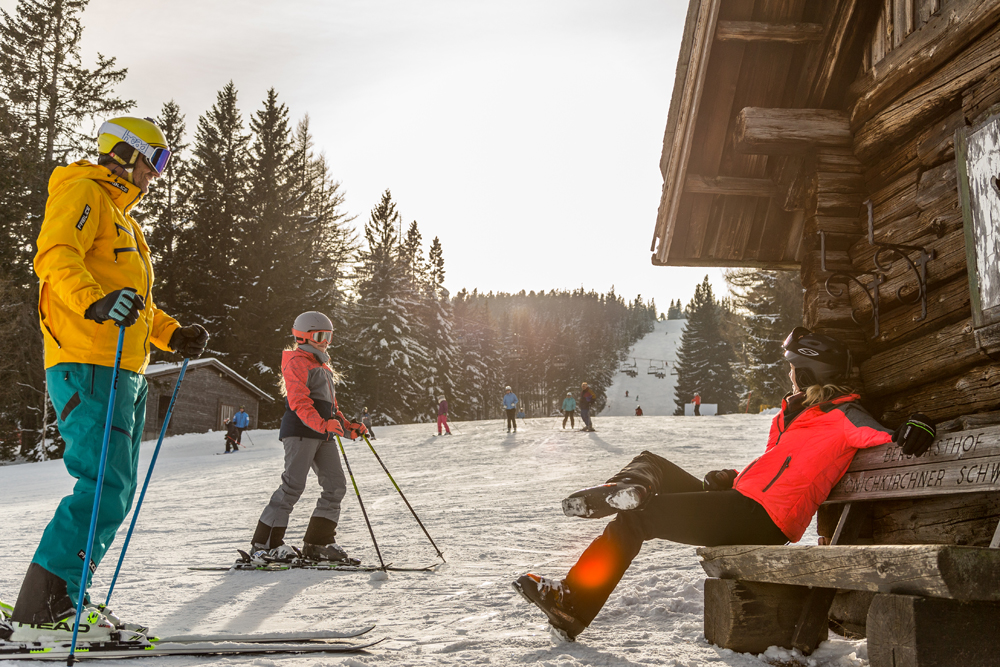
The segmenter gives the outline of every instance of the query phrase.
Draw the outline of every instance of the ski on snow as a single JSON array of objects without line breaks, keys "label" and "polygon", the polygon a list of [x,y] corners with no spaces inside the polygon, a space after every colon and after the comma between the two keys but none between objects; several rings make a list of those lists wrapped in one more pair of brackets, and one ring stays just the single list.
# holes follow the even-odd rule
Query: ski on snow
[{"label": "ski on snow", "polygon": [[[188,570],[225,572],[232,571],[263,572],[275,572],[293,570],[308,570],[354,572],[372,572],[383,571],[381,566],[329,563],[276,563],[258,564],[238,562],[230,566],[189,566]],[[432,572],[439,566],[438,562],[427,566],[398,567],[390,564],[385,567],[386,571],[403,572]]]},{"label": "ski on snow", "polygon": [[254,559],[246,552],[239,549],[240,559],[230,566],[190,566],[188,570],[203,571],[254,571],[259,572],[296,570],[313,570],[355,572],[374,572],[384,570],[402,572],[432,572],[440,563],[436,563],[424,566],[400,567],[389,564],[384,567],[369,565],[362,565],[360,559],[352,558],[345,562],[321,561],[312,560],[301,557],[286,561],[263,559]]},{"label": "ski on snow", "polygon": [[205,642],[277,643],[296,643],[327,642],[335,640],[353,639],[371,632],[376,626],[370,625],[354,631],[316,631],[266,634],[246,634],[224,635],[219,634],[205,635],[185,635],[151,638],[153,643],[174,643],[187,644]]},{"label": "ski on snow", "polygon": [[[214,656],[237,655],[331,653],[354,652],[364,650],[382,642],[385,638],[363,643],[354,643],[342,640],[329,640],[325,642],[312,638],[301,641],[286,640],[274,642],[245,638],[241,641],[205,641],[188,643],[156,641],[150,644],[136,642],[128,643],[101,642],[88,645],[84,643],[79,644],[73,656],[74,661],[105,659],[142,658],[157,656]],[[0,660],[68,661],[71,642],[63,642],[53,645],[46,645],[39,643],[22,643],[0,642]]]}]

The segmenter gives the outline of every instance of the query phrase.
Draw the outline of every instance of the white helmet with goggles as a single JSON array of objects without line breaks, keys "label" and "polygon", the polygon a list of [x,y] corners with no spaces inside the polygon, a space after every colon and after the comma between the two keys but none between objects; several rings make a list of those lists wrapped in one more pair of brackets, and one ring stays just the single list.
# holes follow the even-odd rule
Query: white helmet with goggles
[{"label": "white helmet with goggles", "polygon": [[171,154],[164,134],[151,118],[120,117],[108,120],[100,126],[98,140],[98,150],[101,155],[108,155],[129,172],[135,167],[140,155],[144,156],[150,167],[159,175],[163,174]]},{"label": "white helmet with goggles", "polygon": [[305,343],[309,341],[318,342],[332,339],[333,322],[324,314],[316,311],[307,311],[298,316],[294,321],[292,332],[297,342],[301,343]]}]

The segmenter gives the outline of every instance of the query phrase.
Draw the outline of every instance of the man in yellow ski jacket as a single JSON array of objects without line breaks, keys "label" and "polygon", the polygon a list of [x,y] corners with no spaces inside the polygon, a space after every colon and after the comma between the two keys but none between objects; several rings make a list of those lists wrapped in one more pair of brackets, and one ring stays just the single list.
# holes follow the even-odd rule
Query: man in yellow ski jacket
[{"label": "man in yellow ski jacket", "polygon": [[[196,358],[206,347],[209,335],[199,324],[183,327],[153,304],[154,277],[149,248],[131,211],[166,166],[170,153],[163,132],[149,119],[125,117],[108,120],[99,131],[97,165],[84,160],[53,170],[34,266],[40,281],[39,313],[45,344],[46,382],[65,445],[64,462],[69,473],[77,479],[72,495],[64,497],[45,530],[24,580],[11,617],[14,641],[33,641],[41,637],[71,637],[76,602],[90,584],[81,580],[107,415],[119,327],[126,327],[101,500],[89,570],[92,576],[130,508],[136,487],[139,447],[144,427],[147,389],[144,374],[152,345]],[[107,610],[89,609],[80,627],[80,641],[104,641],[147,629],[136,624],[123,624]]]}]

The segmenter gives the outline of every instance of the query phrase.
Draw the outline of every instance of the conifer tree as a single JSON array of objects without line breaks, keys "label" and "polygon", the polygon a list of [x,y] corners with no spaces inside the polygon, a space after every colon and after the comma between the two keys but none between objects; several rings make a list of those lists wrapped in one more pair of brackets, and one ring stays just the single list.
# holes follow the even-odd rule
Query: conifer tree
[{"label": "conifer tree", "polygon": [[790,331],[802,322],[802,290],[797,273],[788,271],[770,271],[751,269],[726,270],[725,277],[732,297],[734,310],[740,313],[740,338],[743,357],[742,380],[749,393],[749,404],[755,410],[762,406],[777,406],[789,389],[788,366],[783,357],[782,343]]},{"label": "conifer tree", "polygon": [[89,120],[102,120],[128,111],[134,103],[115,96],[114,87],[124,79],[127,70],[115,68],[115,60],[98,54],[95,68],[84,67],[80,51],[83,30],[81,15],[87,4],[86,0],[19,0],[13,12],[0,11],[0,148],[3,153],[0,202],[4,241],[0,257],[0,279],[8,285],[7,299],[0,314],[0,328],[12,325],[22,348],[14,371],[3,376],[8,388],[18,387],[17,394],[4,399],[9,408],[0,410],[0,434],[16,432],[22,457],[34,460],[62,455],[60,447],[48,438],[45,450],[39,446],[46,393],[44,379],[41,336],[37,320],[37,284],[31,266],[44,213],[48,181],[54,167],[97,152]]},{"label": "conifer tree", "polygon": [[738,392],[732,368],[733,354],[729,344],[722,337],[720,318],[720,305],[715,299],[707,274],[702,283],[696,287],[694,296],[687,308],[687,318],[678,352],[677,371],[677,381],[675,387],[676,414],[682,415],[686,403],[690,402],[695,392],[700,393],[703,403],[717,403],[719,415],[735,411]]},{"label": "conifer tree", "polygon": [[179,267],[180,281],[175,315],[184,321],[202,323],[212,336],[209,353],[225,357],[235,351],[231,334],[234,325],[233,313],[241,304],[242,279],[247,275],[239,266],[239,247],[247,222],[247,192],[249,181],[248,136],[237,103],[237,89],[230,81],[217,95],[216,103],[199,119],[189,166],[188,179],[183,185],[185,201],[190,208],[190,224],[183,229],[180,239]]},{"label": "conifer tree", "polygon": [[186,179],[186,166],[184,154],[188,146],[185,142],[186,126],[185,117],[176,103],[171,101],[164,104],[156,122],[164,134],[171,151],[171,157],[163,173],[151,183],[150,192],[144,197],[141,205],[131,213],[142,226],[150,249],[156,274],[155,305],[168,313],[173,313],[176,296],[182,276],[177,273],[178,267],[177,255],[180,229],[187,219],[186,202],[182,200],[182,184]]},{"label": "conifer tree", "polygon": [[[432,398],[442,395],[451,396],[457,384],[455,374],[458,351],[453,335],[454,321],[453,312],[448,293],[443,284],[445,276],[443,251],[439,237],[434,237],[429,253],[429,270],[424,297],[425,309],[425,317],[424,328],[427,333],[427,371],[425,384]],[[465,414],[464,419],[471,418]],[[456,417],[461,415],[456,411]]]},{"label": "conifer tree", "polygon": [[419,385],[413,373],[426,359],[426,352],[417,340],[414,329],[416,322],[404,277],[407,270],[401,266],[401,249],[396,230],[401,220],[390,191],[386,189],[379,203],[371,212],[365,231],[367,247],[361,254],[357,287],[361,320],[366,324],[362,330],[361,351],[368,368],[358,377],[359,391],[363,399],[375,411],[376,419],[382,423],[404,423],[426,412],[426,388]]}]

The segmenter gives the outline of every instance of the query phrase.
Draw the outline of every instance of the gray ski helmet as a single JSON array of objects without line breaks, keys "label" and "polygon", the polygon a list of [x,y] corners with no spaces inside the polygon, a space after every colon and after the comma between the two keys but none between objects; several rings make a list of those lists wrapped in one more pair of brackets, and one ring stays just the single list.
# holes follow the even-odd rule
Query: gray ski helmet
[{"label": "gray ski helmet", "polygon": [[301,314],[295,319],[292,329],[293,334],[297,341],[302,342],[313,339],[309,332],[318,331],[333,331],[333,326],[332,322],[325,314],[315,311],[308,311]]},{"label": "gray ski helmet", "polygon": [[817,384],[829,384],[846,379],[851,372],[852,362],[850,350],[842,342],[831,336],[813,332],[804,327],[795,327],[783,343],[784,358],[795,366],[796,382],[800,389]]}]

